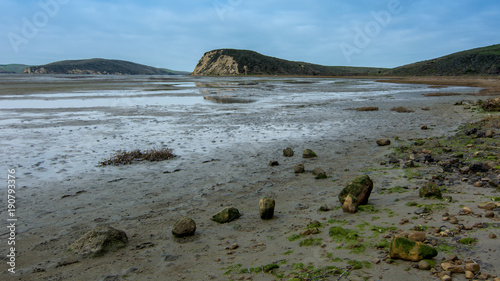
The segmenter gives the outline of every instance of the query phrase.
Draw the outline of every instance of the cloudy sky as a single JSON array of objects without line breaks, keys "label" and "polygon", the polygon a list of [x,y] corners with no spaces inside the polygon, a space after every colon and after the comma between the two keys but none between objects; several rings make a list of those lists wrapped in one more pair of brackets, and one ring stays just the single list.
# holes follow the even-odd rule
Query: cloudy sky
[{"label": "cloudy sky", "polygon": [[353,0],[349,1],[331,0],[179,0],[21,0],[0,0],[0,64],[17,63],[38,65],[68,59],[103,58],[127,60],[148,65],[179,70],[192,71],[205,51],[221,48],[251,49],[266,55],[297,61],[303,61],[326,65],[394,67],[467,49],[500,43],[500,0]]}]

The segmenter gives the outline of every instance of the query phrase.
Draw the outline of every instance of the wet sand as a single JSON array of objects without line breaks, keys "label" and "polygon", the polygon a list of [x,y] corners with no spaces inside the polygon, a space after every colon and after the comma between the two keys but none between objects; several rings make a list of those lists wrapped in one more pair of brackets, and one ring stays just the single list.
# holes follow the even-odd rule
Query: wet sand
[{"label": "wet sand", "polygon": [[[442,212],[457,213],[463,205],[469,205],[478,214],[477,202],[488,196],[498,196],[493,188],[471,189],[470,183],[459,183],[449,189],[455,199],[442,210],[425,217],[414,216],[415,207],[406,206],[407,202],[429,203],[418,197],[418,188],[433,176],[433,171],[425,172],[421,178],[407,179],[404,170],[385,167],[380,164],[400,141],[453,134],[460,124],[481,118],[479,114],[463,106],[453,106],[459,100],[476,101],[479,97],[467,94],[478,92],[472,89],[457,96],[425,97],[420,94],[410,100],[395,96],[385,99],[367,99],[352,103],[284,105],[287,110],[240,113],[228,110],[199,119],[202,123],[192,124],[191,112],[182,115],[172,122],[184,122],[185,130],[165,133],[153,120],[170,120],[168,115],[148,108],[113,113],[106,110],[92,109],[107,119],[72,121],[71,126],[83,130],[74,140],[76,148],[60,147],[69,154],[79,154],[78,159],[88,157],[88,163],[97,163],[104,156],[89,153],[107,131],[117,133],[124,118],[151,116],[117,137],[109,134],[108,138],[141,139],[146,135],[157,135],[155,140],[163,138],[181,156],[168,162],[142,163],[126,166],[83,169],[79,174],[70,160],[54,159],[38,165],[43,169],[51,169],[53,177],[41,176],[43,171],[25,174],[19,181],[17,209],[18,221],[16,275],[7,273],[6,257],[2,256],[1,277],[14,280],[244,280],[285,280],[311,269],[301,270],[299,264],[310,265],[316,269],[333,266],[349,271],[349,276],[324,277],[328,280],[437,280],[429,272],[413,268],[410,261],[385,262],[386,251],[373,247],[377,242],[390,241],[390,236],[418,225],[443,226]],[[68,251],[68,245],[99,224],[108,224],[127,233],[130,242],[126,248],[92,259],[81,258]],[[337,194],[352,178],[361,174],[370,174],[375,186],[369,203],[380,212],[346,214],[340,209]],[[498,242],[487,237],[490,232],[500,235],[498,228],[469,233],[480,240],[474,248],[457,250],[457,255],[480,261],[485,272],[499,276]],[[248,123],[250,130],[235,130],[234,137],[242,141],[225,145],[225,140],[212,133],[204,148],[183,147],[183,142],[196,137],[204,128],[203,123],[223,122],[226,118]],[[358,254],[328,237],[328,229],[344,220],[343,227],[359,230],[367,247],[364,253]],[[324,224],[320,233],[310,238],[322,238],[319,246],[300,246],[300,240],[289,241],[288,237],[303,232],[309,223],[316,220]],[[189,216],[197,222],[196,236],[179,240],[171,235],[172,225],[182,216]],[[35,122],[26,122],[23,126],[32,131],[25,142],[33,142],[32,150],[50,150],[57,137],[36,141],[36,131],[49,125],[34,126]],[[213,214],[228,206],[237,207],[244,216],[222,226],[210,220]],[[277,203],[275,217],[268,221],[260,220],[258,212],[258,200],[264,196],[273,197]],[[290,140],[258,132],[265,128],[282,137],[289,125],[311,128],[300,138],[290,131]],[[296,175],[292,168],[301,162],[309,172],[316,167],[324,169],[330,178],[317,181],[310,172]],[[244,273],[244,269],[254,269],[273,263],[280,264],[278,276],[260,272]],[[397,186],[406,186],[411,192],[387,194],[380,191]],[[97,137],[82,150],[77,138],[84,135]],[[367,105],[380,107],[378,112],[358,112],[350,109]],[[307,148],[314,150],[320,157],[313,159],[302,159],[302,151]],[[390,138],[394,143],[388,147],[378,147],[375,142],[380,137]],[[397,228],[392,232],[377,234],[370,230],[372,226]],[[414,113],[397,113],[390,110],[397,105],[411,108]],[[295,157],[283,158],[282,150],[287,147],[294,148]],[[363,269],[349,269],[349,261],[365,262]],[[469,225],[486,219],[469,216],[462,223]],[[327,212],[317,211],[324,204],[335,208]],[[439,261],[451,253],[441,252],[434,260]],[[37,169],[32,166],[14,166],[18,170]],[[280,166],[268,166],[272,160],[279,162]],[[406,225],[399,224],[404,217],[410,221]],[[1,232],[3,242],[9,233]],[[423,125],[429,126],[430,130],[420,130]],[[7,245],[3,243],[0,247],[4,253]],[[453,280],[465,280],[462,274]],[[141,130],[152,130],[147,134]]]}]

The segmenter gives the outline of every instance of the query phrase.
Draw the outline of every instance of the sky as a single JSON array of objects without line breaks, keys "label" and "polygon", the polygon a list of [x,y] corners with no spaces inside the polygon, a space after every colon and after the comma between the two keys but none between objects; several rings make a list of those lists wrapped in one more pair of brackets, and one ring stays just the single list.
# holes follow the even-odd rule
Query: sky
[{"label": "sky", "polygon": [[169,0],[6,0],[0,0],[0,64],[18,63],[32,65],[40,65],[62,60],[100,58],[125,60],[152,66],[192,72],[204,52],[221,48],[249,49],[270,56],[325,65],[389,67],[394,67],[429,59],[468,49],[500,43],[500,1],[496,0],[312,0]]}]

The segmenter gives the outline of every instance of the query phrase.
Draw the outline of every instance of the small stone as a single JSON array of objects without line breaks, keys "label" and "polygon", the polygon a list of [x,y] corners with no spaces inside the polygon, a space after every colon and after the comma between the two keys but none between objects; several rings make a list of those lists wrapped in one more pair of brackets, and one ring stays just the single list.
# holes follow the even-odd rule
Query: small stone
[{"label": "small stone", "polygon": [[489,236],[490,239],[496,239],[497,237],[497,235],[493,233],[490,233]]},{"label": "small stone", "polygon": [[319,208],[319,211],[324,212],[326,212],[331,210],[334,209],[329,206],[325,204],[323,205]]},{"label": "small stone", "polygon": [[448,275],[444,275],[441,277],[441,281],[452,281],[452,278]]},{"label": "small stone", "polygon": [[375,258],[370,261],[374,264],[380,264],[381,260],[379,258]]},{"label": "small stone", "polygon": [[465,278],[468,279],[473,279],[475,275],[473,272],[469,271],[466,270],[465,273]]},{"label": "small stone", "polygon": [[478,205],[479,208],[488,210],[492,210],[496,208],[496,204],[492,202],[488,202],[486,203],[482,203]]},{"label": "small stone", "polygon": [[490,276],[489,274],[485,273],[481,273],[477,278],[480,280],[488,280]]},{"label": "small stone", "polygon": [[482,187],[483,185],[484,184],[480,181],[478,181],[474,183],[474,186],[477,187]]},{"label": "small stone", "polygon": [[422,242],[426,240],[426,236],[425,232],[419,231],[413,231],[409,234],[408,238],[411,240],[419,242]]},{"label": "small stone", "polygon": [[294,156],[294,152],[292,148],[288,147],[287,148],[283,150],[283,155],[286,157],[292,157]]},{"label": "small stone", "polygon": [[462,211],[467,214],[472,214],[472,210],[468,207],[464,207],[463,206]]},{"label": "small stone", "polygon": [[323,169],[319,168],[315,168],[312,172],[316,179],[325,179],[327,178],[327,174],[326,173]]},{"label": "small stone", "polygon": [[237,243],[233,243],[231,247],[231,250],[235,250],[239,248],[239,245]]},{"label": "small stone", "polygon": [[475,274],[479,272],[480,270],[480,265],[477,263],[466,263],[464,267],[464,270],[467,271],[473,272]]},{"label": "small stone", "polygon": [[493,211],[489,210],[485,212],[485,217],[488,218],[493,218],[495,217],[495,213]]},{"label": "small stone", "polygon": [[294,172],[297,174],[306,172],[305,171],[305,169],[304,164],[297,164],[294,169]]},{"label": "small stone", "polygon": [[452,216],[451,218],[450,216],[449,222],[452,224],[458,224],[458,219],[456,217]]},{"label": "small stone", "polygon": [[462,266],[458,265],[452,265],[452,266],[448,268],[448,272],[449,271],[452,273],[464,273],[464,268],[463,270]]},{"label": "small stone", "polygon": [[389,139],[383,138],[379,138],[381,139],[378,139],[376,143],[380,146],[387,146],[391,144],[391,141]]},{"label": "small stone", "polygon": [[421,260],[418,264],[418,268],[421,270],[429,270],[431,269],[431,265],[426,261],[425,260]]},{"label": "small stone", "polygon": [[267,197],[264,197],[259,200],[259,211],[261,219],[266,220],[268,220],[272,218],[274,214],[275,204],[275,200],[271,198]]},{"label": "small stone", "polygon": [[172,228],[172,233],[175,237],[179,238],[183,237],[192,236],[195,234],[196,228],[196,223],[191,218],[185,217],[177,221],[174,225],[173,230]]},{"label": "small stone", "polygon": [[318,157],[316,153],[310,149],[307,149],[303,151],[303,158],[307,159],[314,158]]},{"label": "small stone", "polygon": [[487,130],[485,133],[485,137],[488,138],[492,138],[494,134],[495,133],[491,130]]},{"label": "small stone", "polygon": [[462,174],[469,174],[470,172],[470,168],[469,166],[465,166],[461,168],[460,167],[459,172]]},{"label": "small stone", "polygon": [[421,130],[428,130],[428,126],[424,125],[422,127],[421,125]]},{"label": "small stone", "polygon": [[270,161],[269,166],[279,166],[280,165],[278,161]]}]

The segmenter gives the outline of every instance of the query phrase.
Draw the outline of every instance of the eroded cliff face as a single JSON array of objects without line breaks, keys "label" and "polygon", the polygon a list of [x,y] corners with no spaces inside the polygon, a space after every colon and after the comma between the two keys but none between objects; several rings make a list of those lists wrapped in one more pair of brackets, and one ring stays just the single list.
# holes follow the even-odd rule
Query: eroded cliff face
[{"label": "eroded cliff face", "polygon": [[219,75],[224,76],[241,75],[246,73],[240,73],[238,64],[234,58],[230,56],[223,54],[223,50],[216,50],[205,53],[204,55],[200,60],[193,72],[192,75]]}]

